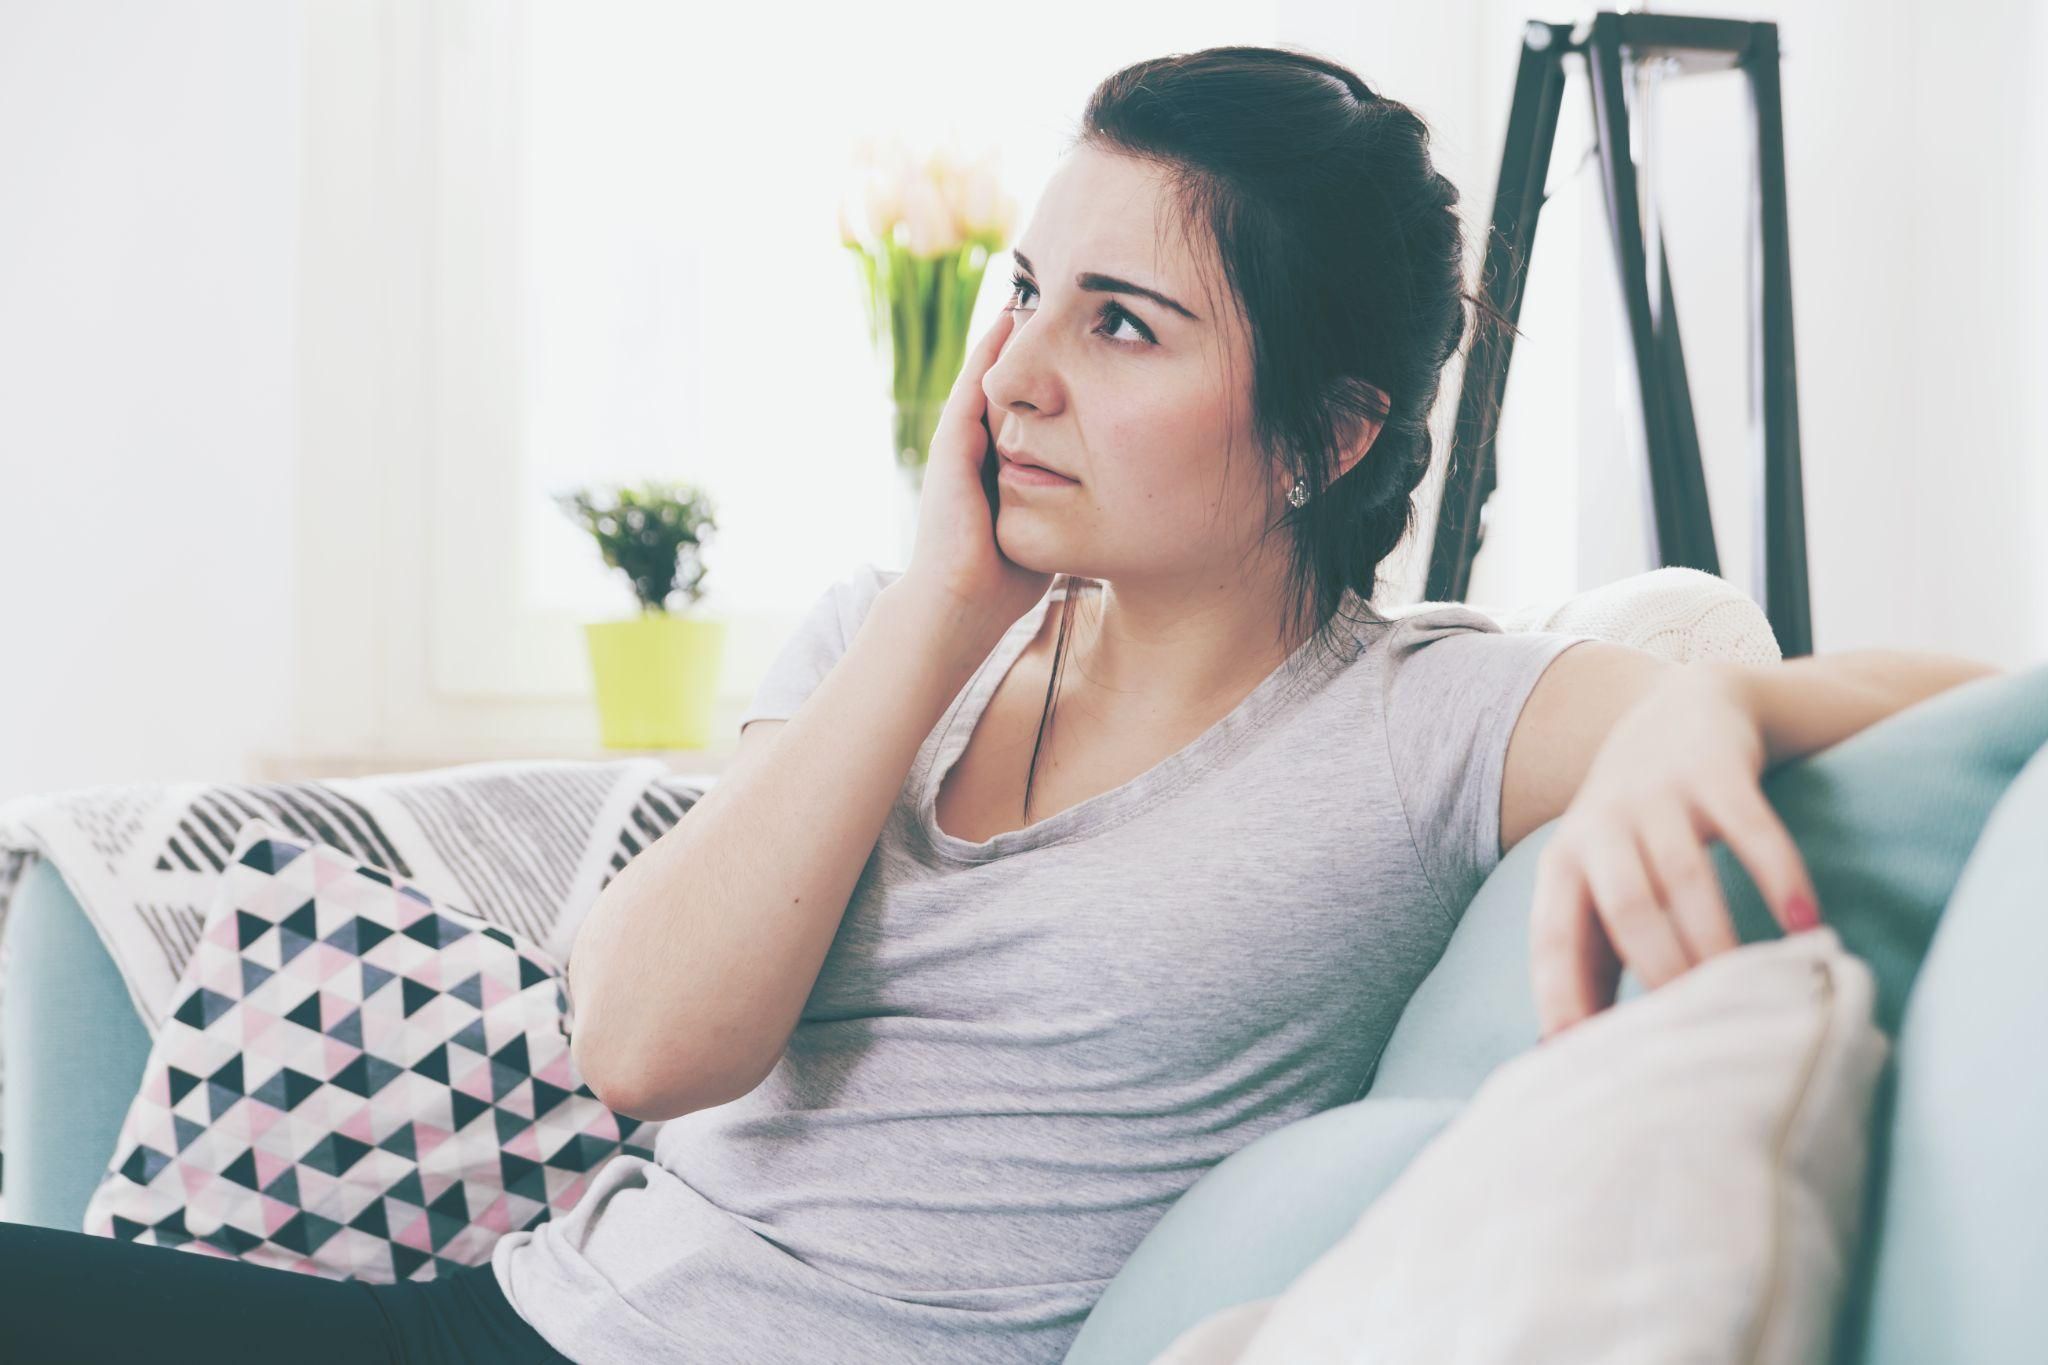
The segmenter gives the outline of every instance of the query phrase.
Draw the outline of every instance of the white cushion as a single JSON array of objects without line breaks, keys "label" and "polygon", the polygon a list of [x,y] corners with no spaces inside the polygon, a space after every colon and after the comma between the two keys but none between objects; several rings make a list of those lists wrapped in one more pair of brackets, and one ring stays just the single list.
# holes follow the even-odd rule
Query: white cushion
[{"label": "white cushion", "polygon": [[[1466,603],[1507,629],[1580,633],[1643,649],[1677,663],[1708,659],[1751,664],[1776,663],[1783,655],[1766,613],[1752,598],[1720,577],[1687,567],[1668,566],[1627,577],[1550,602],[1497,607]],[[1426,601],[1383,611],[1396,618],[1446,604]]]},{"label": "white cushion", "polygon": [[1873,1090],[1890,1045],[1872,1020],[1872,973],[1827,927],[1717,954],[1659,989],[1622,1001],[1501,1066],[1342,1239],[1276,1296],[1216,1311],[1182,1333],[1152,1365],[1374,1365],[1378,1362],[1699,1362],[1825,1361],[1857,1234]]}]

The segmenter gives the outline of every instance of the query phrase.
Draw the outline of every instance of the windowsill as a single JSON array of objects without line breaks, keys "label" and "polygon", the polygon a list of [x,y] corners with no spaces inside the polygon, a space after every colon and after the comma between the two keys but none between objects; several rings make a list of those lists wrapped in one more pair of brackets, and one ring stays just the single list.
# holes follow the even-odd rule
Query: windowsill
[{"label": "windowsill", "polygon": [[493,761],[549,761],[604,762],[653,757],[663,760],[675,775],[715,777],[722,770],[731,750],[693,749],[643,750],[597,748],[580,751],[507,752],[422,754],[376,753],[333,754],[255,753],[246,764],[247,780],[260,782],[295,781],[322,778],[350,778],[432,770]]}]

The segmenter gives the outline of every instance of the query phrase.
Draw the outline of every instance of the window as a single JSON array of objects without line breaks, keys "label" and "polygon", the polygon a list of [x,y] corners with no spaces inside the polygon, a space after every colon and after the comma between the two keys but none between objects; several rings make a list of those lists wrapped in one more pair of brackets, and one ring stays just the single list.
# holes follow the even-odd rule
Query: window
[{"label": "window", "polygon": [[[969,152],[996,146],[1023,221],[1095,83],[1128,60],[1220,42],[1272,42],[1271,7],[1208,3],[1126,16],[1113,7],[1057,3],[1020,15],[1004,7],[894,6],[885,25],[859,9],[725,11],[712,26],[698,10],[662,3],[486,4],[441,0],[435,371],[430,648],[435,685],[454,694],[572,697],[588,687],[579,623],[631,611],[630,590],[550,497],[575,484],[656,476],[701,484],[718,509],[700,608],[735,623],[726,688],[741,695],[810,598],[857,561],[894,562],[905,495],[890,453],[885,373],[869,347],[854,263],[838,244],[835,214],[857,137],[900,132],[921,143],[953,135]],[[977,328],[1002,304],[1003,256],[984,277]]]}]

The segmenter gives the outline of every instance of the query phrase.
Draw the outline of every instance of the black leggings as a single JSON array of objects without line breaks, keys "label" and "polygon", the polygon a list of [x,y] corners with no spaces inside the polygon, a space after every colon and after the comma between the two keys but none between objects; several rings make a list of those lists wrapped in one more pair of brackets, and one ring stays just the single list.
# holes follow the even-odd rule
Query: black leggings
[{"label": "black leggings", "polygon": [[126,1362],[205,1362],[209,1365],[344,1365],[455,1365],[569,1361],[510,1308],[487,1262],[432,1281],[383,1284],[334,1279],[179,1249],[0,1220],[0,1359],[15,1365],[78,1361],[122,1365]]}]

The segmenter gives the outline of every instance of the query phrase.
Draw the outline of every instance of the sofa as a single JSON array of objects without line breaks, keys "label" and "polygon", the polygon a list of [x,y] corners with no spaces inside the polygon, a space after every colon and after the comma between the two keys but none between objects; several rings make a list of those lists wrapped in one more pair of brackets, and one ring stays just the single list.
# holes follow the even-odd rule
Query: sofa
[{"label": "sofa", "polygon": [[[2048,992],[2039,982],[2048,949],[2048,756],[2048,668],[1974,685],[1985,699],[1939,697],[1919,705],[1954,713],[1904,733],[1925,743],[1998,728],[1964,794],[1945,801],[1954,866],[1926,869],[1943,907],[1931,942],[1909,941],[1891,978],[1897,1029],[1896,1071],[1873,1118],[1869,1222],[1838,1324],[1836,1360],[1847,1365],[2038,1360],[2048,1351],[2048,1298],[2037,1291],[2048,1271],[2048,1076],[2036,1051],[2048,1038]],[[1555,823],[1518,843],[1473,898],[1439,963],[1409,1003],[1362,1098],[1266,1134],[1202,1176],[1162,1218],[1099,1300],[1068,1353],[1068,1365],[1142,1364],[1208,1312],[1278,1292],[1332,1245],[1495,1068],[1536,1042],[1525,924],[1536,863]],[[4,1057],[5,1216],[18,1222],[77,1229],[142,1073],[151,1042],[106,951],[53,866],[29,865],[5,923],[8,976],[0,1034]],[[1574,630],[1633,641],[1671,657],[1776,657],[1761,611],[1717,578],[1670,568],[1624,581],[1629,591],[1584,594],[1551,607],[1491,612],[1506,627]],[[1874,740],[1863,768],[1855,755],[1767,790],[1782,812],[1800,801],[1832,809],[1845,781],[1877,803],[1914,800],[1910,773],[1891,791],[1877,774],[1911,760],[1912,744],[1887,752]],[[1717,864],[1752,938],[1770,931],[1740,868],[1717,846]],[[1620,1000],[1641,992],[1633,975],[1623,974]]]}]

